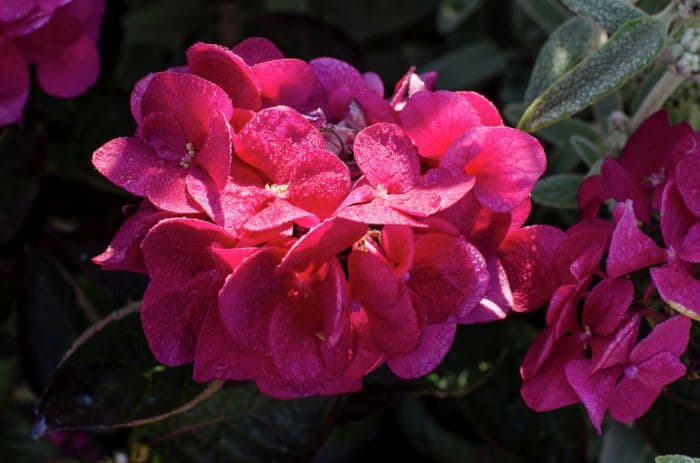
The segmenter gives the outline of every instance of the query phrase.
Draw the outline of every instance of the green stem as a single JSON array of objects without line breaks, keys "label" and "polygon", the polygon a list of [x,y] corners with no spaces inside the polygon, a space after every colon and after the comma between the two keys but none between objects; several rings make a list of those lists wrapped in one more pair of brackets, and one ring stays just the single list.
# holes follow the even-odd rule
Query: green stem
[{"label": "green stem", "polygon": [[685,80],[687,78],[680,75],[669,69],[664,74],[655,85],[640,105],[631,122],[631,131],[636,130],[642,122],[652,114],[660,109],[666,101]]}]

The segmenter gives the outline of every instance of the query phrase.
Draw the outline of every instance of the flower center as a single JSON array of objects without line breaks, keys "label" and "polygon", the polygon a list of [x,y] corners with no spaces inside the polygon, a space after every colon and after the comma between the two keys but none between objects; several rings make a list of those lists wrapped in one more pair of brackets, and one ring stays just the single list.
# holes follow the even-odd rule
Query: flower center
[{"label": "flower center", "polygon": [[190,164],[192,160],[195,156],[196,152],[192,143],[186,143],[186,146],[187,154],[183,156],[180,162],[180,165],[184,168],[189,168]]},{"label": "flower center", "polygon": [[265,187],[268,191],[270,191],[274,194],[279,198],[284,199],[288,197],[288,184],[277,185],[279,184],[266,184]]},{"label": "flower center", "polygon": [[388,190],[387,189],[384,185],[380,184],[376,186],[376,196],[381,199],[386,199],[388,194]]},{"label": "flower center", "polygon": [[636,379],[638,376],[638,367],[635,365],[628,365],[625,369],[624,371],[624,375],[629,379]]},{"label": "flower center", "polygon": [[645,179],[645,183],[647,183],[653,187],[657,187],[662,184],[665,180],[665,169],[662,168],[659,172],[653,173],[648,177]]}]

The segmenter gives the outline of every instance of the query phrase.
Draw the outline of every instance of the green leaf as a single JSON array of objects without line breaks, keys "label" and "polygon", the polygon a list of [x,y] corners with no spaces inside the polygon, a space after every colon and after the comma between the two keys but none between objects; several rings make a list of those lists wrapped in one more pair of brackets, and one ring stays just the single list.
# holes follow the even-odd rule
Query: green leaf
[{"label": "green leaf", "polygon": [[645,441],[642,435],[636,430],[620,423],[610,420],[606,427],[603,437],[599,463],[644,463],[650,460],[652,454],[652,450]]},{"label": "green leaf", "polygon": [[438,9],[436,20],[436,25],[439,32],[443,34],[448,34],[454,31],[482,5],[483,0],[442,0]]},{"label": "green leaf", "polygon": [[309,461],[311,456],[319,449],[330,433],[337,409],[342,401],[340,397],[319,397],[291,400],[274,400],[259,393],[254,385],[238,385],[223,390],[186,412],[136,430],[132,438],[150,447],[152,452],[164,462],[246,462],[286,462]]},{"label": "green leaf", "polygon": [[590,168],[599,160],[603,157],[599,151],[597,146],[589,140],[579,135],[575,135],[570,138],[570,143],[577,156]]},{"label": "green leaf", "polygon": [[624,0],[562,0],[562,3],[575,13],[587,17],[593,18],[610,32],[613,32],[625,23],[633,19],[647,15],[642,11]]},{"label": "green leaf", "polygon": [[534,202],[543,206],[560,209],[577,209],[577,191],[585,176],[578,174],[559,174],[546,177],[539,181],[531,193],[531,197]]},{"label": "green leaf", "polygon": [[457,89],[471,88],[476,84],[495,76],[505,71],[509,54],[499,48],[493,43],[489,41],[480,41],[453,51],[421,67],[423,71],[433,70],[438,72],[438,88]]},{"label": "green leaf", "polygon": [[575,17],[568,20],[555,30],[541,49],[535,63],[525,95],[525,102],[529,104],[538,96],[544,92],[549,86],[602,44],[604,36],[598,26],[591,19],[580,17]]},{"label": "green leaf", "polygon": [[627,23],[620,28],[601,49],[585,59],[553,84],[529,106],[519,124],[520,129],[532,132],[548,126],[586,108],[614,91],[649,65],[663,48],[666,36],[666,25],[662,20],[652,17],[640,17]]},{"label": "green leaf", "polygon": [[47,389],[37,404],[37,419],[32,433],[36,437],[53,430],[98,429],[133,426],[164,418],[173,413],[183,411],[219,387],[220,383],[212,383],[208,386],[193,383],[190,366],[167,368],[159,364],[153,357],[142,331],[137,305],[132,305],[113,313],[84,332],[69,350],[55,372]]},{"label": "green leaf", "polygon": [[516,4],[542,29],[547,32],[553,31],[570,16],[567,10],[556,0],[516,0]]},{"label": "green leaf", "polygon": [[700,463],[700,458],[692,458],[687,456],[679,455],[666,455],[664,456],[659,456],[655,458],[655,463]]}]

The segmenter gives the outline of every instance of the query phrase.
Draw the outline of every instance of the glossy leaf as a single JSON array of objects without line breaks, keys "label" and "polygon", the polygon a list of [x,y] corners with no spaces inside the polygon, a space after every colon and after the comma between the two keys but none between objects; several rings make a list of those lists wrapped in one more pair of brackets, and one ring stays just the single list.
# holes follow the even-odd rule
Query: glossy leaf
[{"label": "glossy leaf", "polygon": [[560,209],[577,209],[578,207],[576,196],[579,187],[585,176],[578,174],[560,174],[547,177],[539,181],[531,193],[531,197],[534,202],[540,205]]},{"label": "glossy leaf", "polygon": [[538,96],[544,92],[549,86],[602,44],[604,37],[599,27],[589,18],[575,17],[568,20],[555,30],[541,49],[535,63],[525,95],[525,102],[530,103]]},{"label": "glossy leaf", "polygon": [[650,17],[640,17],[625,24],[595,53],[585,59],[553,84],[529,106],[519,124],[519,128],[528,131],[536,131],[574,114],[586,108],[621,86],[650,64],[663,48],[666,36],[666,25],[661,19]]},{"label": "glossy leaf", "polygon": [[153,357],[141,329],[138,310],[138,306],[127,306],[92,326],[82,334],[69,350],[52,377],[50,384],[37,404],[37,418],[33,431],[35,437],[54,430],[97,429],[132,426],[163,418],[174,412],[182,411],[219,387],[219,382],[209,386],[193,383],[190,366],[167,368],[159,364]]},{"label": "glossy leaf", "polygon": [[329,435],[335,416],[335,411],[341,400],[336,397],[319,397],[291,400],[274,400],[260,394],[254,385],[238,385],[221,391],[187,412],[136,430],[135,439],[151,448],[152,452],[163,461],[176,461],[181,463],[206,461],[285,462],[308,461]]},{"label": "glossy leaf", "polygon": [[587,17],[593,18],[610,32],[613,32],[628,21],[645,15],[645,13],[628,2],[624,0],[562,0],[562,3],[575,13]]}]

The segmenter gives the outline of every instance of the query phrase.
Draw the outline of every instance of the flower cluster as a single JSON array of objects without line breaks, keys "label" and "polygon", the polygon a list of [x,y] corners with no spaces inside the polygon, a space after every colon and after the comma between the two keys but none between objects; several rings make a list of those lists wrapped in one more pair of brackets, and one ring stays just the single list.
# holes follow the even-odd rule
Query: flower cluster
[{"label": "flower cluster", "polygon": [[104,7],[104,0],[13,0],[0,3],[0,127],[20,121],[29,91],[29,65],[35,65],[37,79],[42,89],[52,96],[67,98],[78,96],[95,83],[99,70],[99,57],[96,47],[96,43]]},{"label": "flower cluster", "polygon": [[[607,411],[618,421],[629,422],[641,416],[649,409],[664,387],[684,375],[687,367],[678,359],[688,347],[691,319],[700,320],[700,280],[695,276],[700,268],[700,136],[686,124],[671,126],[664,111],[651,116],[631,137],[618,158],[606,157],[599,175],[589,177],[582,185],[578,195],[583,219],[566,232],[559,232],[551,244],[556,250],[556,259],[550,262],[550,278],[557,281],[547,311],[547,326],[530,348],[521,366],[522,396],[532,409],[544,411],[582,402],[598,432]],[[598,218],[603,199],[615,199],[611,222]],[[640,332],[647,335],[639,340]]]},{"label": "flower cluster", "polygon": [[546,237],[551,227],[522,227],[530,211],[529,193],[547,163],[541,145],[531,136],[506,126],[489,100],[474,92],[432,91],[435,74],[408,73],[398,82],[390,98],[384,98],[384,84],[375,73],[362,74],[344,61],[323,57],[308,62],[286,58],[270,41],[252,37],[232,49],[198,42],[187,51],[187,66],[149,75],[135,85],[130,105],[138,127],[134,136],[112,140],[93,153],[93,165],[113,183],[145,199],[95,262],[107,269],[125,269],[145,273],[151,278],[142,305],[142,325],[155,357],[167,366],[194,362],[194,380],[255,380],[262,391],[279,398],[360,390],[363,376],[384,363],[403,379],[422,376],[437,366],[451,347],[457,325],[503,319],[510,310],[533,310],[548,297],[531,277],[539,259],[548,259]]}]

